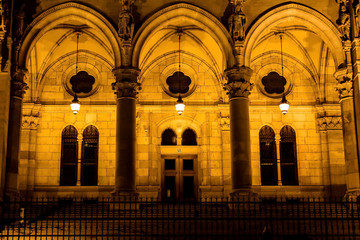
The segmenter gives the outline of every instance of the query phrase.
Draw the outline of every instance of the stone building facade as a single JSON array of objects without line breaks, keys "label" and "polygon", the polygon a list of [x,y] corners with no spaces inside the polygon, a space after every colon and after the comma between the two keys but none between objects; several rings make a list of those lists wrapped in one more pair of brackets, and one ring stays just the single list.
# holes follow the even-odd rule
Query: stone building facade
[{"label": "stone building facade", "polygon": [[[215,1],[204,0],[182,1],[143,1],[133,0],[75,1],[10,1],[2,0],[1,7],[0,42],[2,46],[0,82],[0,162],[1,196],[83,196],[134,195],[180,199],[230,195],[271,197],[282,196],[358,196],[360,192],[359,151],[360,121],[358,65],[359,43],[358,0],[284,1],[255,1],[251,0]],[[80,111],[74,116],[69,106],[76,95],[81,103]],[[175,103],[180,95],[185,104],[185,111],[180,116],[175,109]],[[278,106],[284,96],[290,104],[290,108],[284,116]]]}]

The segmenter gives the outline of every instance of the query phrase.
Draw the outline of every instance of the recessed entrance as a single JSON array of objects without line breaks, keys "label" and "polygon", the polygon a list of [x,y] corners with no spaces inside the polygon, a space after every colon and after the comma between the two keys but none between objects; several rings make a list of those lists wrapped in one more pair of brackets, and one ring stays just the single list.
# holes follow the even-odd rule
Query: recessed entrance
[{"label": "recessed entrance", "polygon": [[162,199],[166,201],[171,201],[182,200],[188,201],[197,199],[197,183],[196,160],[195,156],[167,156],[162,158],[162,168],[163,172],[162,181]]}]

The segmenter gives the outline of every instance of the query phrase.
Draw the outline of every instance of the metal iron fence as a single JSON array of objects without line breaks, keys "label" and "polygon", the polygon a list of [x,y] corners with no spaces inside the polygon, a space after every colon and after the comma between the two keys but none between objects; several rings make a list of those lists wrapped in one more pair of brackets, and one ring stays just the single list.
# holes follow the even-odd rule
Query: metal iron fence
[{"label": "metal iron fence", "polygon": [[359,212],[360,203],[338,199],[317,199],[313,198],[291,199],[251,199],[241,198],[237,199],[223,198],[205,198],[200,201],[186,202],[162,202],[156,199],[146,198],[115,198],[81,199],[15,199],[1,203],[0,239],[260,239],[267,240],[274,239],[360,239]]}]

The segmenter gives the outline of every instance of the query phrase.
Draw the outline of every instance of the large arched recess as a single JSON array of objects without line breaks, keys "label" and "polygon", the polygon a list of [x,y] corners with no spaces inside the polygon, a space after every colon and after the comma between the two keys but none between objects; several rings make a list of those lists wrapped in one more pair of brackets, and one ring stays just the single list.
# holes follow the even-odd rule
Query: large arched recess
[{"label": "large arched recess", "polygon": [[117,67],[121,65],[120,42],[116,30],[106,18],[96,11],[86,6],[73,2],[68,2],[52,7],[41,14],[31,23],[27,29],[19,52],[18,65],[21,69],[26,69],[27,60],[29,53],[37,42],[43,36],[49,31],[58,27],[59,24],[65,23],[71,20],[84,24],[100,33],[106,39],[112,50],[114,62],[114,66]]},{"label": "large arched recess", "polygon": [[[216,47],[221,53],[221,61],[217,61],[218,69],[222,71],[229,67],[233,66],[235,62],[231,44],[231,37],[226,29],[218,19],[208,12],[196,6],[185,3],[178,3],[164,8],[155,13],[148,19],[144,23],[137,33],[134,38],[134,44],[132,65],[135,67],[139,67],[141,63],[141,54],[145,51],[154,51],[153,47],[162,42],[170,37],[169,29],[183,24],[187,26],[187,37],[190,38],[192,34],[191,31],[201,29],[206,36],[209,36],[209,40],[216,42]],[[198,33],[194,33],[191,40],[199,44],[199,49],[207,53],[203,56],[211,54],[210,47],[206,45],[206,41],[202,41],[199,37]],[[144,49],[144,45],[149,45],[148,50]],[[190,29],[193,25],[194,29]],[[175,44],[174,50],[177,48]]]},{"label": "large arched recess", "polygon": [[313,32],[320,38],[321,38],[331,51],[336,66],[341,65],[344,61],[345,58],[340,37],[340,33],[335,25],[327,18],[320,13],[306,6],[294,3],[287,3],[276,8],[266,13],[258,19],[255,22],[248,31],[244,45],[245,50],[244,59],[244,63],[247,67],[251,65],[251,56],[253,48],[265,33],[271,28],[281,25],[286,25],[287,22],[290,23],[297,21],[301,22],[301,25],[309,31]]}]

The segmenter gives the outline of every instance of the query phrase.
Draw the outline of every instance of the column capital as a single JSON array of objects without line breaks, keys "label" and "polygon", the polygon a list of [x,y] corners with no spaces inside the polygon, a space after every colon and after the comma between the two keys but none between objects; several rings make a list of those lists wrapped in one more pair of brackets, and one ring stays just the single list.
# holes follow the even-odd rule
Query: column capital
[{"label": "column capital", "polygon": [[124,97],[128,97],[135,98],[138,92],[136,91],[141,90],[141,84],[137,82],[137,79],[140,72],[140,70],[136,68],[114,68],[113,72],[115,76],[116,80],[112,85],[113,90],[115,90],[115,94],[117,94],[117,98]]},{"label": "column capital", "polygon": [[31,115],[24,115],[22,118],[22,128],[27,129],[37,129],[37,128],[39,124],[38,121],[39,123],[39,116]]},{"label": "column capital", "polygon": [[339,69],[334,75],[338,82],[336,89],[339,93],[339,95],[340,101],[346,98],[353,97],[353,80],[352,78],[351,73],[348,72],[346,68],[341,68],[343,69]]},{"label": "column capital", "polygon": [[17,71],[13,73],[11,83],[11,96],[17,97],[22,99],[26,91],[29,87],[27,85],[24,81],[27,75],[28,71],[25,69],[18,69]]},{"label": "column capital", "polygon": [[253,71],[248,67],[244,66],[239,67],[237,66],[233,66],[235,67],[225,70],[225,74],[228,80],[226,84],[224,86],[224,90],[228,90],[227,94],[228,94],[230,99],[236,97],[248,97],[253,87],[253,83],[250,83],[250,79]]},{"label": "column capital", "polygon": [[341,116],[322,116],[317,118],[317,121],[319,128],[320,131],[333,130],[342,130],[342,120]]}]

